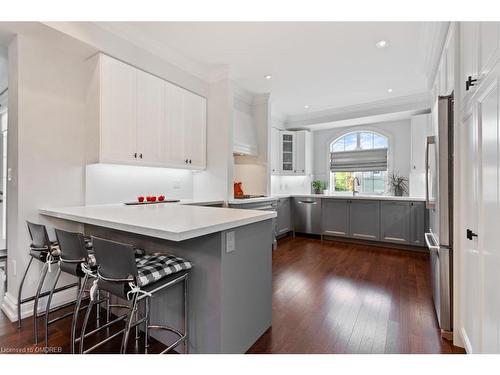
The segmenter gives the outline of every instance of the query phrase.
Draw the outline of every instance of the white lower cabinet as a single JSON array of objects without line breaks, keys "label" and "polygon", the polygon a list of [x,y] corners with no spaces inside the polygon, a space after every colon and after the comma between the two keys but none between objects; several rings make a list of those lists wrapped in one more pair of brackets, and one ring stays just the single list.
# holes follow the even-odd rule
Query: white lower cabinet
[{"label": "white lower cabinet", "polygon": [[87,163],[109,163],[193,169],[204,169],[206,165],[206,99],[189,91],[174,85],[162,79],[103,54],[98,54],[89,61],[93,72],[87,95]]}]

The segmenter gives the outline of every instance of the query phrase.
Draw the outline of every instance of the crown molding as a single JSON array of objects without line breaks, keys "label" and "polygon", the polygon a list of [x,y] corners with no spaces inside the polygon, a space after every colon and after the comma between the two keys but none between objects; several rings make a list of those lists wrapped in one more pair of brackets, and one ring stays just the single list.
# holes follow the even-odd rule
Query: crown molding
[{"label": "crown molding", "polygon": [[365,103],[311,113],[292,116],[288,117],[285,123],[286,128],[300,128],[318,125],[336,123],[334,122],[347,121],[368,117],[381,116],[386,116],[397,113],[414,113],[429,110],[431,106],[432,95],[430,91],[427,92]]},{"label": "crown molding", "polygon": [[427,79],[427,87],[431,89],[435,79],[443,49],[452,22],[423,22],[420,42],[421,46],[420,50],[425,51],[423,56],[422,67],[424,73]]},{"label": "crown molding", "polygon": [[221,66],[211,66],[192,59],[172,48],[166,45],[158,43],[140,29],[131,23],[113,22],[93,22],[94,25],[121,38],[125,39],[136,46],[149,52],[177,67],[207,82],[212,80],[212,75],[220,70]]}]

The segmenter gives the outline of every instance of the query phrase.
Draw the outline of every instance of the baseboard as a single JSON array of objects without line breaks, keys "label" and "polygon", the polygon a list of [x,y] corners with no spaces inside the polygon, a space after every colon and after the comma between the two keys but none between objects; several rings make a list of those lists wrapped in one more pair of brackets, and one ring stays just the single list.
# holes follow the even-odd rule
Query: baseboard
[{"label": "baseboard", "polygon": [[[1,309],[7,316],[11,322],[17,321],[17,296],[13,297],[8,291],[4,297]],[[54,294],[51,303],[51,308],[57,307],[69,302],[76,300],[77,289],[76,286],[73,288],[67,289]],[[34,301],[30,301],[23,304],[21,308],[21,319],[29,317],[33,315]],[[45,311],[48,296],[39,299],[38,310],[39,314]]]},{"label": "baseboard", "polygon": [[464,345],[464,348],[467,354],[473,354],[473,352],[470,341],[463,327],[461,327],[459,331],[461,338],[462,341]]}]

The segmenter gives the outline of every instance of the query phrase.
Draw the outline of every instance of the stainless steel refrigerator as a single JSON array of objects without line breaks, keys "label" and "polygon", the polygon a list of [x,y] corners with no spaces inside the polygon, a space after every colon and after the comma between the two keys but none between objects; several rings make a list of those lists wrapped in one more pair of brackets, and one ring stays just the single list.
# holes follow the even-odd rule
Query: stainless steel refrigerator
[{"label": "stainless steel refrigerator", "polygon": [[429,210],[429,221],[425,236],[426,243],[430,253],[431,280],[432,284],[434,304],[438,320],[444,337],[450,338],[453,327],[453,95],[439,97],[437,105],[437,124],[433,128],[433,134],[427,137],[426,146],[426,205]]}]

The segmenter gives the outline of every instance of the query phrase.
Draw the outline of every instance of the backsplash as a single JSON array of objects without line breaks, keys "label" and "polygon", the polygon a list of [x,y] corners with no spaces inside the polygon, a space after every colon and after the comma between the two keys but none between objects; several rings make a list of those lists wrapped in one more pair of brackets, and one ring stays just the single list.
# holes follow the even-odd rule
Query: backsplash
[{"label": "backsplash", "polygon": [[133,201],[140,195],[157,195],[161,194],[165,195],[167,199],[193,199],[193,172],[185,170],[181,170],[162,168],[144,167],[106,164],[93,164],[86,167],[86,188],[85,192],[86,204],[98,204],[119,203],[129,201]]},{"label": "backsplash", "polygon": [[282,194],[306,194],[311,193],[311,177],[307,176],[271,176],[271,195]]}]

